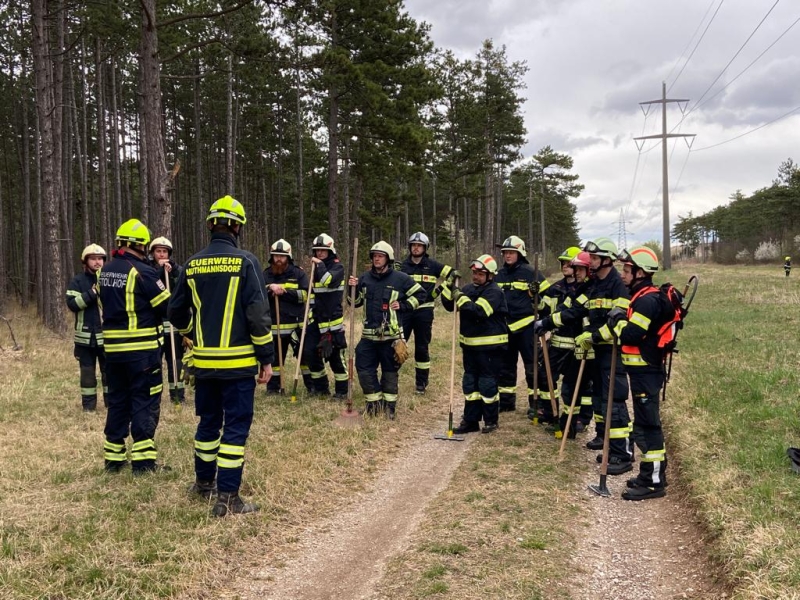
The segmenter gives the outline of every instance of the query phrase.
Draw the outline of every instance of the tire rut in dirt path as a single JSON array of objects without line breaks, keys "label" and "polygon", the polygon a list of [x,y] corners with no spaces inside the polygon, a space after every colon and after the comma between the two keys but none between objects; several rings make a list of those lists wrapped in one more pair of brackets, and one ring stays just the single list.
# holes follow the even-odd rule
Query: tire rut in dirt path
[{"label": "tire rut in dirt path", "polygon": [[635,475],[639,464],[634,462],[634,471],[622,476],[608,478],[608,487],[612,495],[609,499],[597,496],[585,487],[589,484],[598,484],[599,470],[595,461],[595,452],[587,452],[587,466],[584,490],[590,518],[587,529],[575,532],[579,539],[573,560],[576,577],[570,587],[571,598],[575,600],[617,600],[621,598],[635,598],[639,600],[672,600],[677,599],[714,600],[729,597],[725,590],[714,578],[715,568],[709,559],[702,530],[696,522],[678,485],[670,485],[664,498],[636,502],[623,500],[621,494],[628,478]]},{"label": "tire rut in dirt path", "polygon": [[345,511],[320,523],[312,524],[300,537],[290,556],[280,557],[286,568],[269,565],[251,569],[232,586],[238,599],[315,600],[331,599],[346,600],[368,598],[383,574],[386,561],[405,547],[411,533],[419,523],[427,506],[449,482],[455,470],[466,454],[469,442],[450,442],[434,440],[431,432],[411,443],[381,472],[369,491],[355,496]]}]

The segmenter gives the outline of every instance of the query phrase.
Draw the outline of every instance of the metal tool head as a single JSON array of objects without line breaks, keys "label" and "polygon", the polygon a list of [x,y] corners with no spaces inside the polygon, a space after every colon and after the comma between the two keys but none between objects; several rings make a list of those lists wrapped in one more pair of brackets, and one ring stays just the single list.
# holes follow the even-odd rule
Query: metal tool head
[{"label": "metal tool head", "polygon": [[449,431],[445,434],[438,434],[434,435],[434,439],[449,441],[465,441],[465,436],[456,435],[451,431]]}]

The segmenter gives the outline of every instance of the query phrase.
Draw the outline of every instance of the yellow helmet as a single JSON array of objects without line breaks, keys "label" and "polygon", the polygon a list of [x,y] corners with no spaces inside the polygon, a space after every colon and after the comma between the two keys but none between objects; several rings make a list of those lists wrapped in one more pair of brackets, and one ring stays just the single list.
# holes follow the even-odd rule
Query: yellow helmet
[{"label": "yellow helmet", "polygon": [[118,246],[129,246],[133,244],[141,245],[146,247],[150,241],[150,232],[142,222],[137,219],[130,219],[121,225],[117,231],[115,240],[116,239]]},{"label": "yellow helmet", "polygon": [[227,195],[214,202],[211,206],[207,217],[207,221],[212,221],[214,225],[218,222],[227,222],[227,224],[238,223],[244,225],[246,221],[245,209],[241,203],[229,195]]},{"label": "yellow helmet", "polygon": [[496,261],[490,254],[485,254],[480,256],[471,263],[470,268],[473,270],[478,270],[487,272],[493,275],[496,275],[498,271],[498,266]]},{"label": "yellow helmet", "polygon": [[383,253],[388,257],[388,261],[394,262],[394,251],[391,245],[386,242],[382,240],[372,246],[369,253],[370,259],[376,253]]},{"label": "yellow helmet", "polygon": [[85,262],[88,257],[94,255],[103,257],[104,259],[108,257],[107,256],[106,252],[102,247],[97,244],[92,243],[84,248],[81,254],[81,262]]},{"label": "yellow helmet", "polygon": [[157,237],[150,243],[149,247],[150,253],[157,247],[163,247],[168,249],[170,256],[172,253],[173,247],[169,239],[165,237]]},{"label": "yellow helmet", "polygon": [[659,264],[657,255],[651,248],[644,246],[635,246],[629,250],[624,249],[619,253],[618,260],[624,264],[628,264],[636,268],[638,268],[649,274],[655,273],[659,268]]}]

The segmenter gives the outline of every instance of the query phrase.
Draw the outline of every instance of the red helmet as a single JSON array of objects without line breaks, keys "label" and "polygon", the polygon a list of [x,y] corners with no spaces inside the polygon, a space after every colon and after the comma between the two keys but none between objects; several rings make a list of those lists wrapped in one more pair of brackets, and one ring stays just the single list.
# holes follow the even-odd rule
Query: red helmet
[{"label": "red helmet", "polygon": [[573,267],[579,266],[580,267],[584,267],[588,269],[591,265],[590,253],[586,251],[580,251],[577,255],[570,263]]}]

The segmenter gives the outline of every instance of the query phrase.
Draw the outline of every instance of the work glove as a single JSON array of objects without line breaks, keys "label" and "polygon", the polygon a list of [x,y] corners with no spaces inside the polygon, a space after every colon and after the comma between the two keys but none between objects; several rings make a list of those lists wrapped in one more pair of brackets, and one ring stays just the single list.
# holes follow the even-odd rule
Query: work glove
[{"label": "work glove", "polygon": [[547,332],[548,330],[545,325],[545,319],[540,319],[535,321],[533,327],[533,331],[535,336],[540,336]]},{"label": "work glove", "polygon": [[330,332],[325,332],[327,333],[323,333],[317,347],[319,354],[322,358],[327,360],[331,357],[333,353],[333,349],[332,336]]},{"label": "work glove", "polygon": [[193,356],[193,348],[187,348],[183,356],[181,361],[183,365],[183,374],[184,384],[195,388],[195,370]]},{"label": "work glove", "polygon": [[460,297],[464,296],[464,292],[458,288],[454,288],[452,291],[452,299],[454,303],[457,303]]},{"label": "work glove", "polygon": [[406,342],[402,338],[394,341],[392,345],[394,352],[394,359],[397,365],[402,366],[409,356],[409,354]]},{"label": "work glove", "polygon": [[608,313],[607,318],[607,322],[609,329],[615,329],[618,323],[622,320],[627,319],[627,311],[619,307],[615,307]]},{"label": "work glove", "polygon": [[460,279],[462,277],[458,270],[453,269],[448,275],[446,279],[446,283],[450,284],[454,283],[456,279]]},{"label": "work glove", "polygon": [[529,292],[530,290],[531,295],[537,295],[539,292],[540,286],[540,282],[536,281],[531,281],[533,282],[529,282],[528,286]]},{"label": "work glove", "polygon": [[185,350],[192,352],[193,348],[193,342],[190,338],[186,336],[182,336],[182,344]]},{"label": "work glove", "polygon": [[591,332],[583,332],[575,338],[575,345],[586,351],[590,350],[593,345]]}]

